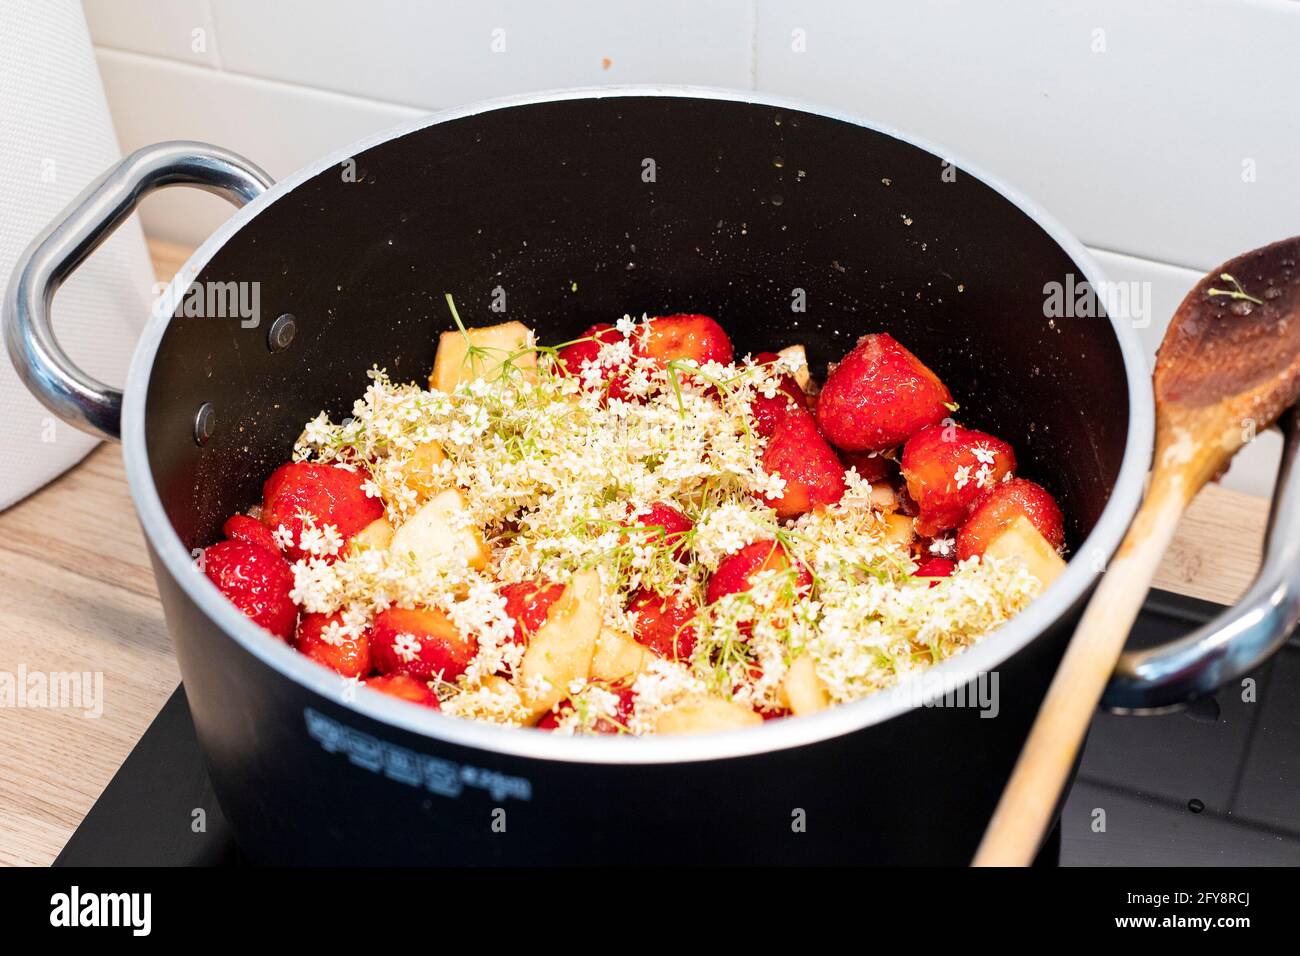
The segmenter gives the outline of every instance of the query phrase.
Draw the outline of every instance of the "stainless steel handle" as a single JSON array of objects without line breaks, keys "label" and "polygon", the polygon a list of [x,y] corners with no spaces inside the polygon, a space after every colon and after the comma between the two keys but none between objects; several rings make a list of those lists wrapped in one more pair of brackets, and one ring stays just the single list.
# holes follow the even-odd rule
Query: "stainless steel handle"
[{"label": "stainless steel handle", "polygon": [[1263,562],[1254,583],[1234,606],[1186,637],[1158,647],[1123,654],[1102,700],[1102,706],[1120,713],[1160,712],[1207,694],[1257,667],[1281,647],[1300,621],[1300,470],[1296,467],[1300,449],[1300,407],[1286,412],[1281,422],[1286,440],[1273,500]]},{"label": "stainless steel handle", "polygon": [[259,168],[231,151],[202,143],[178,141],[158,144],[135,151],[86,188],[59,218],[29,245],[17,262],[3,302],[4,334],[10,358],[27,387],[54,414],[83,431],[105,438],[119,439],[122,392],[94,379],[77,368],[57,342],[50,323],[50,307],[55,293],[67,277],[133,212],[143,198],[156,189],[186,184],[223,197],[239,207],[249,203],[272,185],[273,180]]}]

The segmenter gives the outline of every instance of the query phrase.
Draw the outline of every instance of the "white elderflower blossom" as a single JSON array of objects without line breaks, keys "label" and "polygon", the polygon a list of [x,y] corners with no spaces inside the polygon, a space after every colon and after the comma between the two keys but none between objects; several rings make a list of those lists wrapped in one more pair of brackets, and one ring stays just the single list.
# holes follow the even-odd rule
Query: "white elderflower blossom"
[{"label": "white elderflower blossom", "polygon": [[412,634],[400,633],[394,639],[392,643],[392,649],[395,655],[408,664],[415,660],[423,649],[421,642]]},{"label": "white elderflower blossom", "polygon": [[[561,369],[553,350],[537,348],[535,369],[506,364],[499,379],[469,381],[446,393],[394,382],[377,368],[348,419],[334,425],[323,412],[306,424],[293,457],[353,469],[396,529],[440,489],[457,488],[466,508],[448,521],[450,531],[480,534],[486,545],[486,568],[453,551],[433,563],[378,547],[349,549],[335,526],[303,520],[291,597],[309,613],[339,615],[321,630],[328,644],[360,637],[387,608],[437,607],[478,649],[464,673],[435,687],[445,713],[517,727],[537,717],[523,703],[551,690],[541,675],[526,685],[517,675],[524,653],[500,588],[507,584],[563,585],[578,571],[595,567],[606,590],[603,627],[613,634],[635,634],[638,616],[626,610],[633,596],[648,590],[699,609],[690,624],[696,648],[689,660],[651,659],[630,683],[634,710],[623,726],[621,689],[585,680],[564,688],[565,702],[553,713],[560,733],[649,732],[664,711],[702,695],[717,695],[767,714],[783,712],[782,682],[792,661],[808,654],[833,701],[853,700],[964,649],[1024,607],[1040,587],[1018,562],[963,561],[947,579],[916,579],[912,549],[897,543],[896,495],[877,494],[855,469],[848,469],[840,502],[784,523],[768,503],[785,492],[786,480],[761,467],[766,441],[754,432],[751,402],[779,394],[783,377],[804,371],[803,357],[790,352],[766,366],[678,360],[663,366],[647,355],[646,323],[624,315],[582,368]],[[750,589],[707,603],[709,577],[727,557],[758,541],[776,541],[789,561],[766,565],[749,577]],[[672,543],[641,520],[654,507],[667,505],[684,515],[692,527]],[[976,446],[977,469],[962,465],[953,477],[957,487],[992,484],[993,450]],[[401,634],[392,648],[399,659],[411,662],[425,650],[417,635]],[[930,553],[952,555],[951,537],[929,543]],[[295,544],[290,528],[272,531],[282,549]]]}]

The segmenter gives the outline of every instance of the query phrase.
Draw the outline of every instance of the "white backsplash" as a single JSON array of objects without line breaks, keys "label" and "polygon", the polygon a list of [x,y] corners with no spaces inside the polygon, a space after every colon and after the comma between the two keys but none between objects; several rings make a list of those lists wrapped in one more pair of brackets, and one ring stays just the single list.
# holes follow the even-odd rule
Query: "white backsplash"
[{"label": "white backsplash", "polygon": [[[943,144],[1024,190],[1091,246],[1111,279],[1150,282],[1153,322],[1139,332],[1152,354],[1168,317],[1199,273],[1238,252],[1300,231],[1300,127],[1293,114],[1300,83],[1300,5],[1289,0],[779,0],[592,0],[420,3],[409,0],[84,0],[122,149],[173,138],[208,140],[242,152],[278,178],[332,149],[421,113],[503,94],[567,86],[663,82],[758,89],[840,108]],[[176,189],[146,201],[142,218],[150,235],[197,244],[230,212],[219,200]],[[1281,443],[1272,432],[1243,452],[1224,484],[1259,495],[1271,489]]]}]

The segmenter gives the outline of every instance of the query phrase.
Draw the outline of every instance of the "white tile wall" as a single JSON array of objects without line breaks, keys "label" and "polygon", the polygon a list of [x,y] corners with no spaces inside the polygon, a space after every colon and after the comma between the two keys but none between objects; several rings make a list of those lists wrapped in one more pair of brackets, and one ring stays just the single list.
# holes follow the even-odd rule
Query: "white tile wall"
[{"label": "white tile wall", "polygon": [[[123,149],[177,136],[209,140],[241,151],[279,177],[333,148],[427,110],[515,92],[575,85],[670,82],[758,89],[838,107],[934,140],[1019,186],[1093,247],[1111,278],[1150,283],[1153,322],[1139,332],[1152,354],[1168,317],[1200,271],[1244,250],[1300,231],[1300,125],[1293,120],[1300,83],[1300,5],[1289,0],[831,0],[658,0],[654,4],[625,0],[500,0],[462,4],[405,0],[84,0]],[[175,190],[147,200],[143,219],[150,234],[197,243],[228,213],[219,200]],[[1225,483],[1262,494],[1271,486],[1279,442],[1266,434],[1242,455]]]},{"label": "white tile wall", "polygon": [[[320,155],[425,112],[408,107],[220,72],[174,61],[100,48],[97,57],[123,151],[162,140],[191,139],[216,143],[241,153],[279,179]],[[144,201],[141,214],[147,234],[195,245],[212,232],[234,209],[221,199],[190,189],[175,189],[156,194]]]},{"label": "white tile wall", "polygon": [[210,9],[207,0],[83,0],[83,6],[93,39],[98,45],[212,66],[220,66]]},{"label": "white tile wall", "polygon": [[[1300,125],[1293,121],[1295,93],[1300,86],[1300,6],[1285,0],[1005,0],[977,3],[948,0],[847,4],[833,0],[759,0],[757,86],[850,109],[947,145],[1034,196],[1089,244],[1204,270],[1242,251],[1295,233],[1300,199]],[[795,30],[802,30],[807,52],[795,52]]]},{"label": "white tile wall", "polygon": [[397,0],[212,0],[225,69],[436,109],[495,96],[563,86],[665,82],[721,86],[749,86],[754,33],[752,0],[655,0],[589,0],[434,3]]}]

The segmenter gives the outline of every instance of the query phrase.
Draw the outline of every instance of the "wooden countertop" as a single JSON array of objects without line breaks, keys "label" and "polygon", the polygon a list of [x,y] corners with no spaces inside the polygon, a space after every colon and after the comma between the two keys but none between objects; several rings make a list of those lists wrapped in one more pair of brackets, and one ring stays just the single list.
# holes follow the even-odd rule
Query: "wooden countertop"
[{"label": "wooden countertop", "polygon": [[[93,720],[74,710],[30,708],[0,711],[0,864],[50,864],[180,679],[158,602],[157,593],[126,484],[120,447],[106,443],[57,480],[0,515],[0,620],[0,670],[38,672],[96,671],[103,674],[103,714]],[[1194,503],[1156,580],[1158,587],[1222,603],[1234,601],[1251,581],[1258,560],[1267,512],[1266,500],[1211,486]],[[188,250],[153,241],[151,249],[159,279],[169,279],[188,256]]]}]

